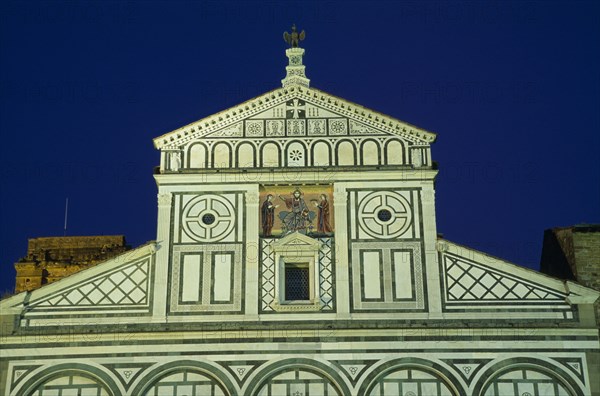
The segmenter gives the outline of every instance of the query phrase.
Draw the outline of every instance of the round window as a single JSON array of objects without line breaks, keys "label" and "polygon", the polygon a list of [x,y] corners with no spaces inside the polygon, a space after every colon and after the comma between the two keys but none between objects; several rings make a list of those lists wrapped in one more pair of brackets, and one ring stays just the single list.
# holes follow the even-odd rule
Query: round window
[{"label": "round window", "polygon": [[382,209],[377,212],[377,216],[379,220],[383,222],[387,222],[391,220],[392,216],[392,214],[389,210],[385,209]]},{"label": "round window", "polygon": [[213,214],[207,213],[202,216],[202,222],[206,225],[210,225],[214,223],[215,221],[215,217]]}]

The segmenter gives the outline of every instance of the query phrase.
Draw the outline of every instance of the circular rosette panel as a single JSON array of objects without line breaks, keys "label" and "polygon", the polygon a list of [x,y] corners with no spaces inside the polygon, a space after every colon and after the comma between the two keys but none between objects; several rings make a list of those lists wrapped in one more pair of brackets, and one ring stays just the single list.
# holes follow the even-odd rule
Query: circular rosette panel
[{"label": "circular rosette panel", "polygon": [[411,206],[407,199],[398,193],[386,191],[387,192],[374,192],[367,195],[360,201],[358,211],[358,219],[361,230],[370,236],[377,238],[389,239],[398,237],[405,233],[410,227],[412,223],[412,217]]},{"label": "circular rosette panel", "polygon": [[183,229],[188,236],[196,241],[207,242],[211,242],[223,240],[230,235],[234,228],[235,222],[235,211],[232,203],[225,198],[217,195],[202,195],[192,199],[184,206],[182,220]]}]

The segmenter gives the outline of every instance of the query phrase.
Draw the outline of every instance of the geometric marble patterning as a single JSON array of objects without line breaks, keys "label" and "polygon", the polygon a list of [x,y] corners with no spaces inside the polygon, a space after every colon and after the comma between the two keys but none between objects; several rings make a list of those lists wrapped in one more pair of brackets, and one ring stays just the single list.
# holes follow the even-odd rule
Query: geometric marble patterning
[{"label": "geometric marble patterning", "polygon": [[[261,238],[260,267],[260,297],[261,299],[260,312],[275,312],[271,305],[275,299],[275,253],[272,248],[272,244],[278,239],[275,238]],[[319,294],[321,305],[320,311],[330,311],[334,309],[333,266],[333,251],[332,247],[334,238],[316,238],[320,242],[319,255],[319,260],[317,264],[319,269]]]},{"label": "geometric marble patterning", "polygon": [[262,396],[290,395],[295,396],[322,395],[326,395],[331,396],[340,395],[340,393],[332,384],[328,378],[319,373],[298,368],[289,369],[277,374],[269,379],[256,394]]},{"label": "geometric marble patterning", "polygon": [[186,369],[174,373],[170,373],[164,376],[143,394],[149,396],[153,396],[158,395],[163,396],[180,396],[205,395],[224,396],[225,392],[217,382],[209,376],[199,372]]},{"label": "geometric marble patterning", "polygon": [[453,393],[441,379],[434,375],[424,371],[413,368],[404,368],[397,371],[393,372],[378,380],[369,394],[371,396],[390,396],[394,395],[415,396],[430,396],[434,395],[443,396],[451,396]]},{"label": "geometric marble patterning", "polygon": [[320,297],[322,306],[321,310],[329,310],[333,309],[333,287],[332,248],[333,238],[318,238],[319,242],[321,242],[319,253],[319,271]]},{"label": "geometric marble patterning", "polygon": [[36,305],[42,307],[92,306],[92,307],[119,305],[146,305],[147,299],[149,264],[150,260],[147,257],[145,260],[128,265],[113,272],[91,280],[59,294],[51,296]]},{"label": "geometric marble patterning", "polygon": [[109,392],[105,389],[103,385],[90,378],[74,374],[57,377],[39,386],[30,396],[64,396],[73,395],[82,396],[86,395],[103,396],[108,396]]},{"label": "geometric marble patterning", "polygon": [[472,262],[468,262],[457,257],[445,255],[443,261],[447,290],[447,301],[455,301],[468,300],[479,301],[483,300],[487,301],[544,300],[564,301],[565,296],[545,289],[540,286],[528,283],[524,280],[491,270]]},{"label": "geometric marble patterning", "polygon": [[261,284],[260,282],[261,290],[261,312],[274,311],[274,310],[271,306],[275,298],[275,253],[272,249],[273,238],[261,238]]},{"label": "geometric marble patterning", "polygon": [[484,395],[487,396],[519,395],[524,396],[567,396],[571,394],[561,383],[549,375],[538,371],[523,369],[514,369],[494,379],[489,385]]}]

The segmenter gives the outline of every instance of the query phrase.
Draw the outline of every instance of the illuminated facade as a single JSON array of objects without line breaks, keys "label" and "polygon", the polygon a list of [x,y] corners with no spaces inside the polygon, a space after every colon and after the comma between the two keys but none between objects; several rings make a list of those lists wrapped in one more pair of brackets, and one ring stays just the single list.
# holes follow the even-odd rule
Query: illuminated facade
[{"label": "illuminated facade", "polygon": [[558,280],[437,237],[434,181],[437,174],[430,151],[437,135],[311,87],[302,63],[303,48],[293,47],[285,51],[290,63],[282,87],[154,139],[155,147],[161,151],[160,170],[155,176],[158,187],[157,240],[30,293],[22,293],[0,302],[2,323],[1,390],[6,395],[301,395],[598,395],[599,345],[592,306],[599,293],[574,283]]}]

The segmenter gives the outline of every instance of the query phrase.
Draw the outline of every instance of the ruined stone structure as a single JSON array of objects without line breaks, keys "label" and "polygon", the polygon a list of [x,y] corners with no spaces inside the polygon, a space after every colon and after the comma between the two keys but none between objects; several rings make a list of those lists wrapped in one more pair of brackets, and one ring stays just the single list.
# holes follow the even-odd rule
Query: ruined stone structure
[{"label": "ruined stone structure", "polygon": [[160,152],[160,168],[154,176],[158,187],[157,240],[29,293],[21,293],[0,302],[1,347],[0,392],[6,395],[279,395],[373,395],[578,396],[600,394],[599,336],[592,308],[600,293],[570,280],[556,279],[437,237],[434,182],[438,173],[430,150],[436,134],[314,88],[305,72],[300,33],[286,52],[289,62],[281,87],[154,139],[154,145]]},{"label": "ruined stone structure", "polygon": [[130,248],[126,244],[125,237],[121,235],[115,236],[72,236],[35,238],[29,239],[27,255],[15,263],[16,275],[15,293],[30,291],[63,278],[90,267],[124,252]]}]

